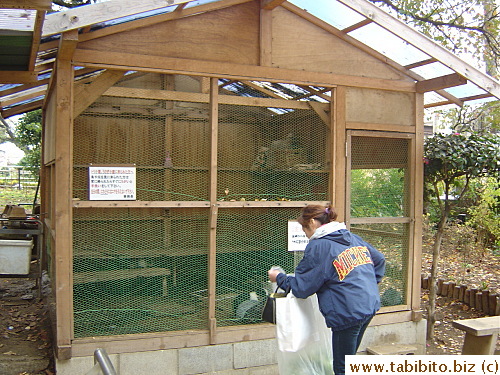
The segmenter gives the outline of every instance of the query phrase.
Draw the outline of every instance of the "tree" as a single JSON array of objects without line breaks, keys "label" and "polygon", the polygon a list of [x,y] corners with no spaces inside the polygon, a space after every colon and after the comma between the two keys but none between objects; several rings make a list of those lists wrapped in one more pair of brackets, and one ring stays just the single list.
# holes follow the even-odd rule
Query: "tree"
[{"label": "tree", "polygon": [[368,0],[387,10],[407,24],[413,25],[417,29],[454,53],[472,55],[484,66],[487,73],[492,76],[497,77],[500,64],[500,5],[493,0],[471,0],[467,1],[455,0]]},{"label": "tree", "polygon": [[41,162],[41,144],[42,114],[40,109],[24,114],[18,122],[14,134],[16,145],[25,152],[25,155],[19,163],[24,166],[35,175],[39,174]]},{"label": "tree", "polygon": [[[429,297],[427,331],[427,339],[433,338],[434,334],[436,291],[437,269],[440,256],[440,249],[444,231],[453,205],[459,203],[469,188],[471,179],[485,176],[500,177],[500,137],[496,135],[486,135],[453,133],[449,135],[437,134],[427,139],[424,145],[424,181],[430,185],[433,198],[437,200],[440,215],[434,240],[433,251],[433,259],[431,271],[431,283]],[[453,194],[454,200],[450,199]]]}]

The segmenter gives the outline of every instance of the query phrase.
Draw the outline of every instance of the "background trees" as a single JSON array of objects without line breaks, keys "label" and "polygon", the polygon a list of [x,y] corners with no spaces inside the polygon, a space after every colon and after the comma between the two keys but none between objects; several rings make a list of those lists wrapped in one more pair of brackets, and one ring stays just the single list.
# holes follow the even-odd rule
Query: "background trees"
[{"label": "background trees", "polygon": [[[437,203],[438,212],[437,227],[434,240],[433,251],[433,259],[431,271],[431,282],[429,298],[427,329],[427,337],[432,338],[434,334],[436,290],[437,271],[440,254],[440,249],[444,231],[449,219],[452,208],[460,202],[469,190],[473,180],[488,176],[498,179],[500,175],[500,137],[496,135],[482,135],[475,133],[467,135],[459,133],[452,133],[448,135],[438,133],[426,140],[424,147],[424,173],[425,181],[428,186],[427,192]],[[486,207],[482,207],[484,211],[491,211],[487,202]]]}]

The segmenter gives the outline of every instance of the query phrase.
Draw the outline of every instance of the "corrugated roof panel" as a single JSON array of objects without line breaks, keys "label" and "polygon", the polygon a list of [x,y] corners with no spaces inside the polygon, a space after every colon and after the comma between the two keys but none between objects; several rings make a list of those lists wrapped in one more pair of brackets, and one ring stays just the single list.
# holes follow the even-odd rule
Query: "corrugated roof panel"
[{"label": "corrugated roof panel", "polygon": [[365,18],[337,1],[329,0],[291,0],[290,2],[326,22],[339,29],[343,29],[364,20]]},{"label": "corrugated roof panel", "polygon": [[34,30],[34,26],[37,13],[37,10],[21,9],[0,9],[0,30],[32,31]]}]

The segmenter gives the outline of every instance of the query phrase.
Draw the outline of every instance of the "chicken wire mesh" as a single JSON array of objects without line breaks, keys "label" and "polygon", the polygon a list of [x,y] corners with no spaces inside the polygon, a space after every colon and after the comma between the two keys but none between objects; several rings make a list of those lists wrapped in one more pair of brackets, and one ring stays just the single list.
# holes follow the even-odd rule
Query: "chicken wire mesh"
[{"label": "chicken wire mesh", "polygon": [[[381,218],[385,217],[398,218],[408,217],[409,213],[408,197],[409,191],[409,165],[408,153],[410,140],[401,138],[363,137],[355,136],[351,138],[351,166],[350,187],[351,203],[350,208],[351,218]],[[387,264],[385,276],[380,286],[382,305],[387,306],[399,305],[405,303],[407,292],[409,241],[409,223],[366,223],[351,225],[351,230],[362,237],[373,245],[385,255]]]},{"label": "chicken wire mesh", "polygon": [[[74,336],[80,337],[198,329],[208,329],[208,296],[209,208],[190,208],[189,203],[209,201],[211,184],[209,172],[211,156],[208,95],[204,91],[207,80],[183,76],[168,76],[135,73],[126,76],[74,120],[74,199],[82,201],[89,200],[88,166],[132,165],[136,167],[136,201],[174,201],[184,208],[75,208],[73,225],[74,263]],[[235,87],[228,81],[220,80],[219,128],[217,152],[217,201],[256,201],[326,200],[328,188],[328,128],[304,97],[304,90],[295,86],[257,83]],[[219,326],[259,322],[255,317],[247,317],[245,301],[262,301],[262,288],[268,267],[277,264],[292,272],[298,254],[286,252],[286,222],[298,216],[300,209],[283,208],[278,206],[267,208],[219,208],[216,232],[216,318]],[[292,108],[270,107],[261,101],[272,96],[262,92],[264,86],[275,92],[280,88]],[[240,96],[257,98],[253,104],[241,105]]]}]

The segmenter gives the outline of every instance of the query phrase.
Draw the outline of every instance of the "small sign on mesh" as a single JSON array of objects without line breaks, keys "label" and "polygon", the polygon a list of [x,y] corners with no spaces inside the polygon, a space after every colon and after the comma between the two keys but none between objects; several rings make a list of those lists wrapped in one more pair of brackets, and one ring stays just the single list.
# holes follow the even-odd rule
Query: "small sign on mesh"
[{"label": "small sign on mesh", "polygon": [[89,200],[136,200],[136,169],[135,165],[89,165]]},{"label": "small sign on mesh", "polygon": [[305,233],[302,229],[302,226],[296,221],[288,221],[288,251],[304,251],[309,241]]}]

